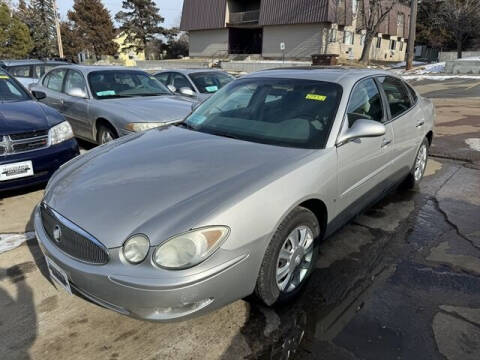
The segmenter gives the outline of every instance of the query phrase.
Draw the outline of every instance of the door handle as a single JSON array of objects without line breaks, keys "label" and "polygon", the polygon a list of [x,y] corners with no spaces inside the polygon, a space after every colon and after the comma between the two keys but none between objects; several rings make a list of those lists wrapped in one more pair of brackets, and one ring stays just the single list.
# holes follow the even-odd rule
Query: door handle
[{"label": "door handle", "polygon": [[422,127],[424,125],[424,121],[422,120],[420,121],[416,124],[416,126],[417,128]]},{"label": "door handle", "polygon": [[388,139],[384,138],[382,142],[381,148],[382,147],[383,148],[391,144],[392,140],[390,139]]}]

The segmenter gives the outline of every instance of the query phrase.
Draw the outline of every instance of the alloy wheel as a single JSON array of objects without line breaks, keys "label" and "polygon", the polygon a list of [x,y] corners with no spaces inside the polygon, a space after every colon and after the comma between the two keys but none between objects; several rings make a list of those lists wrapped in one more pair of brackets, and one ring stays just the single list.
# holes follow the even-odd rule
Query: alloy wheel
[{"label": "alloy wheel", "polygon": [[423,176],[427,161],[427,146],[423,143],[418,152],[416,160],[415,165],[414,175],[415,181],[419,181],[422,177]]}]

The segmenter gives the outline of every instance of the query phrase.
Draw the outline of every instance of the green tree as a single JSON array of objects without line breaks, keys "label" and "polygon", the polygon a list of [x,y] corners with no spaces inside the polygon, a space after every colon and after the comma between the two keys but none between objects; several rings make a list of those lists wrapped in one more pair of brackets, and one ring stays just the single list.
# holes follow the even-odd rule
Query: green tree
[{"label": "green tree", "polygon": [[0,3],[0,29],[3,29],[0,32],[0,58],[10,59],[11,58],[22,58],[26,57],[33,47],[33,45],[28,28],[25,24],[20,21],[20,19],[13,15],[8,6],[4,3]]},{"label": "green tree", "polygon": [[53,0],[31,0],[27,10],[23,10],[24,14],[23,19],[26,22],[30,29],[30,33],[34,43],[34,47],[31,55],[34,57],[42,58],[58,56],[56,29],[55,20],[57,15]]},{"label": "green tree", "polygon": [[71,22],[63,21],[60,24],[64,54],[64,57],[71,61],[77,61],[77,56],[83,49],[81,40],[74,28],[73,24]]},{"label": "green tree", "polygon": [[183,32],[175,37],[170,37],[167,43],[167,54],[168,58],[175,59],[179,58],[181,56],[188,56],[189,50],[189,37],[187,33]]},{"label": "green tree", "polygon": [[113,41],[116,35],[115,29],[109,12],[104,6],[100,0],[75,0],[72,10],[68,12],[68,19],[74,24],[72,28],[79,40],[79,43],[84,50],[88,50],[92,52],[98,57],[105,55],[116,55],[119,46]]},{"label": "green tree", "polygon": [[146,48],[148,43],[153,41],[158,35],[168,35],[168,31],[161,26],[165,19],[160,15],[159,10],[155,5],[154,0],[124,0],[122,6],[125,11],[119,11],[114,18],[121,24],[119,30],[126,34],[126,41],[127,45],[122,48],[125,50],[132,50],[138,53],[144,51]]}]

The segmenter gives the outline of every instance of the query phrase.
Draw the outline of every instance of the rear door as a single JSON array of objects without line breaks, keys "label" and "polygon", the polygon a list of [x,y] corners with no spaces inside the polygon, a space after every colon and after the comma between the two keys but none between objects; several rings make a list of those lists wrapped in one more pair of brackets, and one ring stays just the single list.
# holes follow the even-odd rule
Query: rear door
[{"label": "rear door", "polygon": [[89,99],[68,95],[74,89],[82,89],[86,95],[87,93],[87,88],[85,79],[82,73],[78,71],[69,69],[66,75],[63,91],[65,95],[63,111],[65,117],[69,121],[73,128],[75,135],[86,138],[91,138],[92,131],[89,119]]},{"label": "rear door", "polygon": [[389,176],[391,170],[389,166],[393,156],[392,151],[394,136],[392,125],[388,120],[380,90],[374,78],[370,77],[362,80],[356,84],[351,93],[343,125],[344,129],[352,127],[356,120],[363,119],[377,121],[384,124],[386,128],[386,134],[382,136],[352,140],[337,147],[338,171],[338,212],[340,213],[348,209],[347,217],[356,213],[384,191],[385,187],[385,181]]},{"label": "rear door", "polygon": [[399,178],[405,175],[410,171],[414,161],[418,145],[420,144],[419,130],[423,126],[424,120],[424,115],[420,108],[411,96],[407,87],[401,79],[387,76],[378,78],[388,106],[387,107],[395,135],[395,143],[393,147],[393,162],[392,160],[393,175]]},{"label": "rear door", "polygon": [[62,92],[67,69],[62,68],[60,69],[55,69],[48,73],[44,78],[42,82],[42,90],[46,93],[46,98],[41,101],[45,103],[50,106],[51,106],[63,114],[64,108],[64,104],[65,96]]}]

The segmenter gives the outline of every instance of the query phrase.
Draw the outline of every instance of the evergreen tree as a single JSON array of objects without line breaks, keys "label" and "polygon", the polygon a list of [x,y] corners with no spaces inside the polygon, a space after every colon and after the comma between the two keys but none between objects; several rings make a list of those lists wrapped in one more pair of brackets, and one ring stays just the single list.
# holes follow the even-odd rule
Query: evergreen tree
[{"label": "evergreen tree", "polygon": [[30,4],[26,13],[24,21],[26,21],[30,29],[30,33],[34,43],[34,48],[32,51],[32,57],[43,58],[58,56],[56,29],[55,18],[56,20],[56,10],[53,0],[30,0]]},{"label": "evergreen tree", "polygon": [[60,25],[61,30],[63,47],[64,53],[64,57],[71,61],[76,62],[78,54],[83,50],[82,45],[80,38],[74,28],[73,24],[70,22],[63,21]]},{"label": "evergreen tree", "polygon": [[25,24],[21,22],[19,18],[12,14],[6,3],[0,2],[0,29],[3,29],[0,32],[0,59],[19,58],[25,58],[33,47],[33,45],[28,28]]},{"label": "evergreen tree", "polygon": [[119,29],[122,32],[126,34],[126,42],[128,45],[123,47],[124,50],[132,50],[138,53],[144,51],[148,43],[154,40],[157,35],[166,35],[169,33],[160,25],[164,22],[164,18],[159,14],[159,10],[155,5],[154,0],[124,0],[122,6],[125,11],[121,11],[116,14],[115,18],[121,25]]},{"label": "evergreen tree", "polygon": [[91,51],[98,57],[105,55],[116,55],[119,46],[113,41],[116,35],[112,20],[110,14],[100,0],[74,0],[73,10],[68,12],[68,17],[73,24],[73,29],[77,35],[80,43],[83,49]]}]

